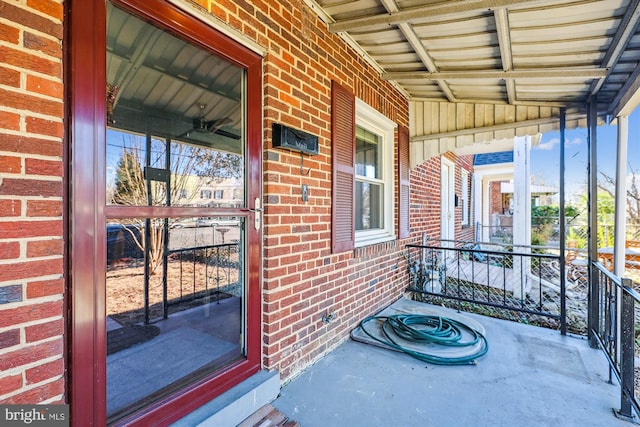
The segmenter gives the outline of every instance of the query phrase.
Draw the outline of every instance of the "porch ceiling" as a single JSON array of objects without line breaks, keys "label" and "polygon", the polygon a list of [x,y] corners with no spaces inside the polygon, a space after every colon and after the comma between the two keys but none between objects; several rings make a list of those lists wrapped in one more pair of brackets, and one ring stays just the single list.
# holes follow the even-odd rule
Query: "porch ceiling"
[{"label": "porch ceiling", "polygon": [[568,128],[586,125],[586,103],[596,97],[599,117],[628,115],[638,103],[635,95],[640,83],[640,34],[638,27],[640,16],[640,0],[455,0],[304,0],[327,22],[329,31],[340,35],[377,68],[383,78],[393,82],[409,96],[411,104],[411,128],[413,164],[431,155],[479,142],[508,139],[521,134],[532,135],[557,128],[560,107],[566,108]]}]

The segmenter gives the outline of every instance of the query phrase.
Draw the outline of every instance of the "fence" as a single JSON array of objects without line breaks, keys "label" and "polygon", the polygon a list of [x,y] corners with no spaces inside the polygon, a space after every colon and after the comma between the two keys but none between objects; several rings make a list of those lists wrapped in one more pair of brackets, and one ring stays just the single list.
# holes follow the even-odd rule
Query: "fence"
[{"label": "fence", "polygon": [[588,283],[585,264],[576,261],[565,267],[560,264],[560,256],[558,248],[520,247],[514,252],[513,247],[488,244],[447,241],[431,241],[424,245],[408,245],[406,249],[411,283],[409,288],[419,300],[447,305],[453,308],[471,310],[491,316],[558,329],[584,335],[587,333],[587,301]]},{"label": "fence", "polygon": [[596,262],[592,264],[595,272],[593,288],[597,297],[592,304],[597,310],[597,316],[591,331],[593,337],[606,355],[610,366],[608,381],[612,382],[613,373],[620,384],[621,392],[620,410],[616,412],[617,416],[629,420],[634,420],[634,413],[640,416],[640,405],[638,399],[638,379],[635,367],[635,359],[639,354],[640,340],[637,336],[640,316],[639,310],[640,294],[633,289],[631,280],[617,277],[608,271],[602,264]]},{"label": "fence", "polygon": [[[165,266],[177,264],[178,275],[177,280],[169,280],[167,273],[170,268],[163,268],[163,297],[162,302],[163,318],[168,318],[170,307],[205,299],[210,300],[212,296],[219,296],[223,293],[242,296],[240,274],[239,242],[166,250]],[[145,321],[149,323],[149,302],[145,299]],[[168,294],[176,296],[169,299]],[[168,287],[172,287],[171,292]]]}]

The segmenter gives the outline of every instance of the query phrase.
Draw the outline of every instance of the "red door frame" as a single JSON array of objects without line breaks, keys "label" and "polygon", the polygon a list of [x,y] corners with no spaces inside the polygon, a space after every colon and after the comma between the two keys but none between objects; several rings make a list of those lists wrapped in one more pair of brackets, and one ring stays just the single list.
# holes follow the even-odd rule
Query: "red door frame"
[{"label": "red door frame", "polygon": [[[105,207],[104,149],[106,126],[106,2],[102,0],[65,0],[66,13],[65,38],[65,70],[69,197],[67,203],[69,215],[68,257],[68,350],[68,398],[71,408],[71,421],[74,426],[101,426],[106,424],[106,342],[105,311],[106,233],[104,225],[108,217],[119,215],[181,216],[196,215],[195,208]],[[212,28],[163,0],[112,0],[115,4],[144,19],[245,69],[247,78],[246,83],[247,110],[246,115],[247,205],[233,214],[246,218],[247,250],[246,275],[247,279],[246,310],[247,358],[219,372],[201,380],[118,423],[124,425],[165,425],[177,420],[259,371],[261,364],[261,232],[254,228],[254,201],[261,196],[262,144],[262,57]]]}]

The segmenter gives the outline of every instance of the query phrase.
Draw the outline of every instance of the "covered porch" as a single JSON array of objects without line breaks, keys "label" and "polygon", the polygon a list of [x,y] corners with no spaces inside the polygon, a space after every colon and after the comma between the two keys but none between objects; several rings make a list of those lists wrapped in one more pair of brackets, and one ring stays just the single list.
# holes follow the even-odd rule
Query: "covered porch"
[{"label": "covered porch", "polygon": [[[635,344],[623,336],[623,294],[634,298],[630,282],[623,279],[625,259],[625,179],[627,172],[628,117],[637,106],[640,71],[637,44],[640,1],[573,2],[567,1],[432,2],[418,6],[383,0],[360,3],[307,0],[327,24],[330,32],[340,35],[386,78],[406,93],[409,97],[411,164],[414,170],[435,157],[511,150],[522,139],[534,144],[545,131],[560,132],[560,239],[554,272],[563,279],[568,271],[568,256],[564,225],[565,181],[565,132],[582,126],[588,134],[588,212],[590,233],[581,283],[584,298],[578,298],[588,314],[584,340],[567,336],[565,293],[573,283],[557,282],[559,332],[485,318],[480,319],[499,344],[484,358],[496,364],[493,368],[472,367],[490,375],[468,375],[468,369],[429,367],[402,356],[348,341],[285,387],[275,405],[304,425],[320,425],[335,415],[341,425],[422,425],[625,425],[613,417],[612,408],[631,414],[631,398],[621,404],[621,396],[633,394],[633,381],[622,388],[607,384],[611,377],[605,354],[616,369],[633,358]],[[597,233],[598,125],[615,122],[618,126],[615,242],[607,274],[599,262]],[[523,300],[529,291],[503,288],[508,297]],[[530,235],[524,234],[513,240],[519,246],[530,246]],[[417,243],[423,231],[418,224],[412,223],[412,236]],[[448,281],[446,276],[428,276],[430,284]],[[515,209],[526,210],[529,197],[522,197]],[[460,263],[446,268],[460,279]],[[545,312],[542,296],[532,303]],[[426,291],[439,296],[443,290],[440,286]],[[635,319],[633,303],[626,315]],[[531,223],[517,224],[520,229],[530,228]],[[604,330],[613,335],[598,339]],[[561,375],[553,370],[567,368]],[[528,187],[530,182],[515,184]]]},{"label": "covered porch", "polygon": [[619,403],[619,388],[609,383],[608,365],[602,352],[590,347],[585,339],[572,336],[563,336],[551,330],[468,313],[461,314],[454,310],[443,312],[442,308],[424,304],[424,312],[464,317],[483,326],[490,346],[489,352],[472,366],[440,366],[427,364],[401,353],[349,340],[282,388],[280,395],[272,404],[284,414],[304,426],[452,426],[469,427],[546,426],[561,425],[565,427],[608,426],[629,426],[627,422],[614,417],[613,412]]}]

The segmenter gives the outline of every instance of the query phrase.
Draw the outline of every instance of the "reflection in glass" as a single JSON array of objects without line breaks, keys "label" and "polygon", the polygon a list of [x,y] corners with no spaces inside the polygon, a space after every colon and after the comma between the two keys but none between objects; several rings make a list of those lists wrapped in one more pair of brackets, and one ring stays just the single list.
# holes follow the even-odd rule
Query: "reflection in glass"
[{"label": "reflection in glass", "polygon": [[379,143],[380,137],[377,135],[360,127],[356,127],[356,163],[355,168],[356,175],[367,178],[380,179],[381,168],[379,163],[380,161],[379,157],[381,152]]},{"label": "reflection in glass", "polygon": [[[243,69],[219,57],[181,40],[113,6],[108,1],[107,68],[107,106],[106,165],[107,203],[113,205],[142,206],[214,206],[231,207],[244,206],[244,171],[245,167],[244,138],[245,73]],[[222,196],[213,202],[211,198],[199,197],[203,189]]]},{"label": "reflection in glass", "polygon": [[355,220],[355,230],[362,230],[379,229],[382,225],[382,213],[381,198],[382,190],[381,185],[364,182],[356,181],[355,200],[355,207],[356,211]]},{"label": "reflection in glass", "polygon": [[139,134],[109,129],[107,133],[107,204],[134,206],[165,206],[240,207],[244,205],[243,164],[243,157],[232,153],[225,153],[212,149],[147,137]]},{"label": "reflection in glass", "polygon": [[175,391],[185,384],[245,357],[243,313],[244,295],[243,241],[241,219],[217,217],[205,224],[198,218],[178,218],[120,219],[106,225],[107,241],[106,305],[107,323],[107,411],[111,421]]}]

